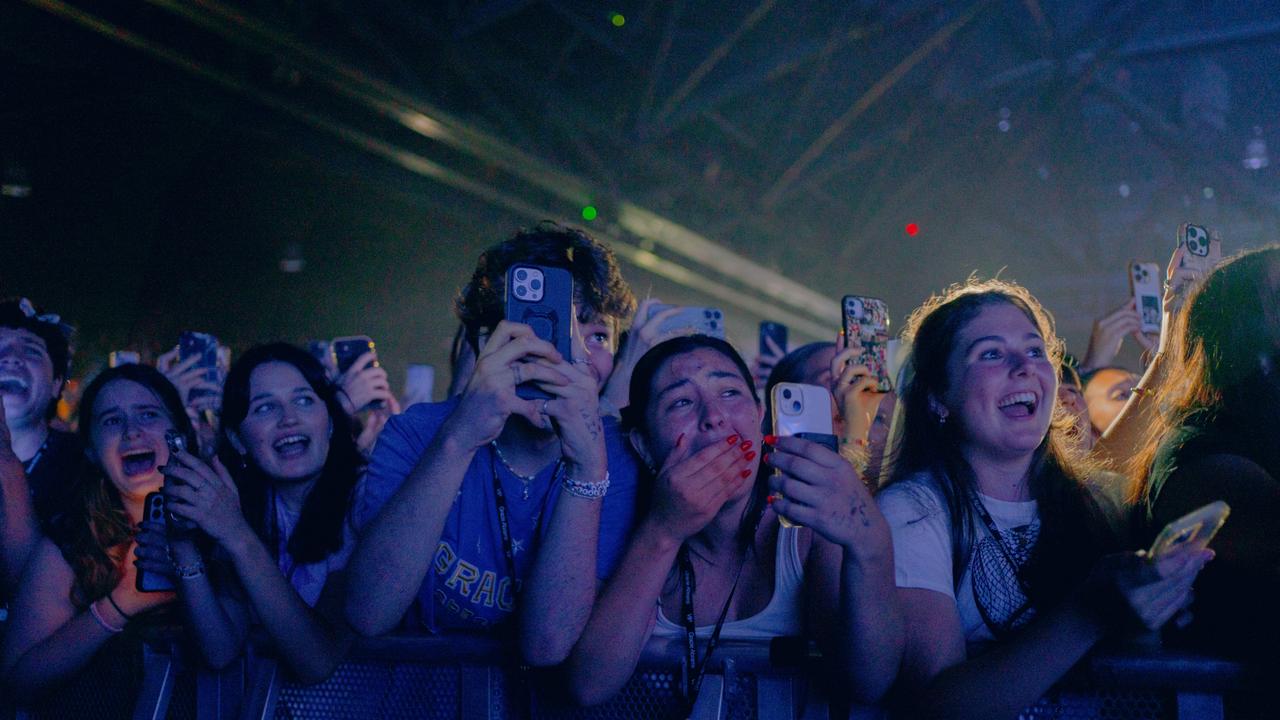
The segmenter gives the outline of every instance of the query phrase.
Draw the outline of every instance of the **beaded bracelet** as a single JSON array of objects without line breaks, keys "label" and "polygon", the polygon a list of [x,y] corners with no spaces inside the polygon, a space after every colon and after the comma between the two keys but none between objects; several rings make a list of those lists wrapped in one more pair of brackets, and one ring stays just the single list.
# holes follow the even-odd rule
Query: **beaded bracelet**
[{"label": "beaded bracelet", "polygon": [[175,563],[174,568],[178,578],[185,580],[195,579],[204,575],[205,571],[205,566],[201,560],[197,560],[189,565],[182,565]]},{"label": "beaded bracelet", "polygon": [[116,627],[108,623],[97,610],[96,603],[90,603],[89,608],[90,614],[100,627],[110,633],[115,634],[123,632],[124,627]]},{"label": "beaded bracelet", "polygon": [[570,494],[579,497],[589,499],[599,499],[605,496],[610,485],[610,474],[606,471],[604,478],[596,482],[582,482],[573,479],[571,475],[567,475],[562,482],[563,489]]}]

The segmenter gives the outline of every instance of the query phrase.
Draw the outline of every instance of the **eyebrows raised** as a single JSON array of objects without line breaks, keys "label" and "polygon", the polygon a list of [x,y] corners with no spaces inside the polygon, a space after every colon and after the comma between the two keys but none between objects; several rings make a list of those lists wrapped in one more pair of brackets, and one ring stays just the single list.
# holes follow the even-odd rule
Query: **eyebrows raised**
[{"label": "eyebrows raised", "polygon": [[[657,394],[656,398],[660,398],[679,387],[692,383],[688,377],[683,377],[661,389]],[[727,378],[742,381],[740,373],[723,370],[712,370],[707,376],[713,379],[722,379]]]}]

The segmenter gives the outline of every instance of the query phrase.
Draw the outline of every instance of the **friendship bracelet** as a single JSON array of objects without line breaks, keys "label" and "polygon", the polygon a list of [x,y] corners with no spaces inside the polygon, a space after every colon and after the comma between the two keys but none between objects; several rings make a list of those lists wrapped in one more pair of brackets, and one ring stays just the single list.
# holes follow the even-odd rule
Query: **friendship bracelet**
[{"label": "friendship bracelet", "polygon": [[96,603],[90,603],[89,608],[90,614],[100,627],[110,633],[115,634],[123,632],[124,627],[116,627],[110,624],[101,616],[96,607]]},{"label": "friendship bracelet", "polygon": [[127,621],[132,619],[133,616],[123,610],[114,599],[110,592],[106,597],[117,613]]},{"label": "friendship bracelet", "polygon": [[571,474],[567,474],[562,482],[563,489],[571,495],[587,499],[599,499],[605,497],[610,485],[610,474],[606,471],[604,479],[594,482],[583,482],[572,479]]},{"label": "friendship bracelet", "polygon": [[191,580],[203,576],[205,572],[205,567],[202,561],[197,559],[195,562],[187,565],[181,565],[174,562],[174,569],[178,577],[183,580]]}]

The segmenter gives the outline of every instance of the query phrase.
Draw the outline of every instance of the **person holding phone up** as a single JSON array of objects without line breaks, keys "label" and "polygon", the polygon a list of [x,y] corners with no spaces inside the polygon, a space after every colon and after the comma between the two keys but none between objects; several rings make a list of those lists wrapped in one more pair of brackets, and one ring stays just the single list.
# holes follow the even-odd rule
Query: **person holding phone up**
[{"label": "person holding phone up", "polygon": [[[892,682],[897,664],[879,664],[873,650],[896,641],[902,632],[892,599],[892,552],[888,527],[851,465],[835,452],[807,439],[762,437],[763,410],[748,366],[728,342],[697,334],[661,342],[640,359],[631,378],[631,403],[625,415],[633,444],[651,471],[647,507],[617,571],[604,589],[570,661],[571,687],[578,703],[601,703],[616,693],[631,675],[649,637],[709,639],[702,657],[685,656],[683,692],[686,703],[693,705],[708,657],[720,639],[754,639],[806,635],[830,642],[826,649],[845,664],[855,698],[873,703]],[[779,515],[805,527],[780,528]],[[767,502],[771,490],[783,492],[785,499]]]},{"label": "person holding phone up", "polygon": [[[88,665],[100,668],[130,667],[136,656],[116,653],[136,649],[136,628],[164,620],[155,611],[173,601],[173,593],[138,591],[133,530],[142,521],[145,496],[159,489],[164,479],[159,469],[169,459],[164,433],[175,430],[194,446],[195,434],[176,390],[157,370],[147,366],[129,364],[105,370],[90,383],[81,398],[79,432],[89,458],[66,510],[49,526],[47,537],[39,539],[20,581],[0,655],[0,671],[5,691],[26,704],[76,677]],[[133,704],[131,695],[120,701],[126,706]]]},{"label": "person holding phone up", "polygon": [[1272,661],[1275,644],[1280,638],[1280,616],[1275,609],[1280,596],[1280,531],[1280,446],[1276,440],[1280,421],[1280,246],[1273,245],[1238,255],[1213,270],[1191,294],[1176,319],[1163,362],[1168,363],[1167,376],[1185,381],[1161,385],[1158,392],[1139,400],[1150,407],[1154,426],[1149,440],[1134,457],[1130,473],[1140,480],[1137,492],[1148,538],[1169,522],[1202,505],[1224,499],[1233,511],[1213,545],[1219,556],[1197,584],[1194,618],[1185,639],[1205,650]]},{"label": "person holding phone up", "polygon": [[[364,463],[348,430],[349,420],[321,364],[305,350],[281,342],[253,347],[238,359],[227,375],[222,402],[221,457],[206,463],[193,453],[178,450],[165,465],[164,502],[172,520],[168,523],[144,522],[137,553],[141,569],[172,577],[206,659],[214,666],[239,653],[251,616],[263,626],[294,676],[306,684],[324,680],[340,662],[352,636],[342,615],[342,573],[356,540],[348,515],[353,489]],[[224,565],[227,571],[211,577],[212,571]]]},{"label": "person holding phone up", "polygon": [[905,338],[912,348],[900,397],[901,422],[891,442],[889,482],[876,497],[892,531],[898,604],[904,616],[904,642],[884,648],[887,653],[900,649],[901,667],[895,700],[910,717],[1013,718],[1038,699],[1105,635],[1134,625],[1157,630],[1189,605],[1191,584],[1213,552],[1186,546],[1154,560],[1135,553],[1111,553],[1116,540],[1066,451],[1068,420],[1055,402],[1061,349],[1048,316],[1026,289],[1008,282],[970,280],[930,300],[909,318]]},{"label": "person holding phone up", "polygon": [[[600,417],[597,398],[612,369],[618,323],[636,304],[609,250],[581,231],[546,224],[520,233],[482,253],[470,282],[461,291],[454,305],[478,360],[460,395],[445,402],[418,404],[388,421],[357,492],[355,518],[361,535],[350,564],[346,616],[360,634],[377,635],[403,625],[437,632],[452,629],[498,631],[518,617],[519,648],[528,663],[548,666],[564,661],[586,622],[600,582],[613,571],[630,528],[637,470],[614,421]],[[561,331],[572,331],[572,357],[566,357],[529,325],[504,319],[504,292],[507,270],[517,263],[567,270],[573,279],[572,318],[559,318]],[[527,381],[546,396],[529,400],[516,389]]]}]

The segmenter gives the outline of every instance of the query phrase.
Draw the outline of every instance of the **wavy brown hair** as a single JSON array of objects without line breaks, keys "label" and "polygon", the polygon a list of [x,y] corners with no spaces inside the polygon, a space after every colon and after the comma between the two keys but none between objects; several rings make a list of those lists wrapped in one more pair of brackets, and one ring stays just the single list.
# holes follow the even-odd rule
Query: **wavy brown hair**
[{"label": "wavy brown hair", "polygon": [[1237,255],[1218,266],[1189,297],[1172,322],[1166,360],[1169,380],[1152,401],[1162,409],[1149,429],[1141,451],[1135,454],[1128,468],[1132,481],[1131,500],[1145,501],[1152,467],[1162,443],[1181,426],[1192,423],[1220,432],[1274,473],[1280,471],[1280,453],[1273,434],[1280,425],[1280,245],[1272,245]]},{"label": "wavy brown hair", "polygon": [[[1026,288],[1008,281],[968,279],[929,299],[908,318],[903,338],[911,347],[885,459],[886,487],[922,472],[935,477],[950,522],[954,581],[959,581],[976,535],[969,494],[976,491],[976,475],[961,454],[958,423],[938,423],[930,408],[930,396],[942,397],[948,388],[947,366],[960,332],[987,307],[1004,304],[1020,309],[1044,339],[1049,361],[1056,367],[1061,364],[1063,344],[1056,336],[1052,317]],[[1032,497],[1038,502],[1041,530],[1025,574],[1032,600],[1041,608],[1053,605],[1083,579],[1096,559],[1115,542],[1096,503],[1083,483],[1086,470],[1068,438],[1074,421],[1056,401],[1056,394],[1044,400],[1054,403],[1052,420],[1045,438],[1034,452],[1029,484]]]},{"label": "wavy brown hair", "polygon": [[[67,509],[50,523],[50,537],[74,572],[74,578],[70,598],[75,607],[82,610],[94,601],[106,595],[119,583],[121,576],[120,566],[133,535],[133,528],[125,510],[118,491],[98,462],[83,462],[80,476],[75,479]],[[146,365],[129,364],[103,370],[87,387],[80,402],[79,434],[85,449],[92,448],[93,409],[99,395],[108,384],[118,381],[129,381],[143,386],[157,397],[167,412],[176,430],[186,436],[188,447],[197,447],[196,435],[177,390],[158,370]]]}]

